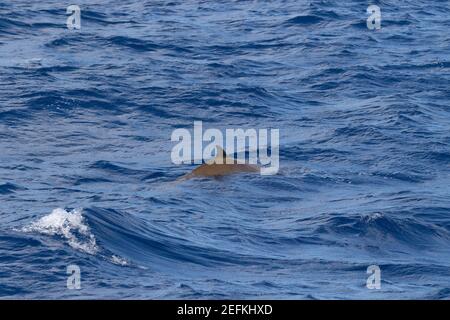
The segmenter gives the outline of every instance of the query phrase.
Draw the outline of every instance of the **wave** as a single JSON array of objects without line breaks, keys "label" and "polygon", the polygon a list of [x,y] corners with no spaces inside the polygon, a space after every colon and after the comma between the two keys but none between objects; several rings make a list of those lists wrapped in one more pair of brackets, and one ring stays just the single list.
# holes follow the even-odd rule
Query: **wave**
[{"label": "wave", "polygon": [[243,255],[211,247],[207,247],[170,233],[168,230],[161,230],[136,217],[116,210],[99,208],[66,210],[58,207],[50,213],[20,230],[26,233],[34,233],[59,237],[72,248],[78,251],[103,258],[112,263],[122,266],[132,266],[161,268],[166,271],[168,261],[183,263],[191,263],[204,266],[222,264],[245,264],[250,263],[251,259],[242,259]]},{"label": "wave", "polygon": [[113,253],[106,248],[99,245],[96,237],[85,216],[84,210],[80,209],[67,210],[62,208],[55,208],[52,212],[27,226],[23,227],[20,231],[26,233],[35,233],[54,237],[58,237],[63,240],[65,244],[78,251],[84,253],[102,258],[113,264],[121,266],[128,266],[130,261],[118,255]]},{"label": "wave", "polygon": [[134,38],[123,36],[115,36],[108,39],[109,43],[114,45],[126,47],[139,51],[154,51],[162,48],[163,47],[159,45],[151,41],[150,41]]},{"label": "wave", "polygon": [[393,214],[378,213],[349,216],[330,216],[319,219],[315,222],[320,224],[315,231],[319,234],[327,234],[336,237],[348,236],[360,238],[365,243],[381,247],[387,245],[401,244],[417,248],[425,248],[433,245],[439,242],[444,243],[450,241],[450,233],[445,228],[434,224],[426,223],[412,217],[402,218],[395,217]]},{"label": "wave", "polygon": [[18,190],[22,190],[26,189],[22,187],[11,183],[3,183],[5,184],[0,184],[0,194],[11,194]]},{"label": "wave", "polygon": [[[355,241],[356,246],[370,250],[374,248],[382,249],[405,246],[421,250],[450,241],[450,234],[447,229],[436,224],[426,223],[415,217],[401,218],[391,214],[377,213],[358,215],[329,215],[298,219],[286,229],[286,233],[276,233],[264,234],[254,233],[246,241],[249,245],[246,252],[235,250],[230,246],[228,250],[213,245],[214,241],[206,244],[188,236],[175,233],[170,227],[158,226],[136,216],[125,213],[118,210],[95,208],[68,210],[57,208],[47,215],[25,227],[20,231],[59,237],[72,248],[81,252],[99,257],[119,266],[131,266],[161,270],[165,272],[178,268],[179,264],[188,263],[199,266],[254,265],[288,261],[292,263],[300,257],[280,254],[275,261],[273,255],[264,255],[266,246],[282,246],[284,249],[300,245],[335,246],[347,246],[349,242]],[[233,230],[233,234],[240,234],[239,230]]]},{"label": "wave", "polygon": [[28,28],[31,26],[30,25],[20,20],[16,19],[4,18],[0,18],[0,34],[14,35],[18,32],[24,28]]},{"label": "wave", "polygon": [[[242,259],[244,255],[206,245],[189,238],[179,236],[169,229],[159,227],[155,226],[140,218],[117,210],[94,208],[84,210],[87,221],[94,231],[99,243],[111,252],[139,266],[165,269],[174,267],[178,263],[190,263],[203,266],[234,264],[247,264],[251,259]],[[168,264],[169,260],[173,263]]]},{"label": "wave", "polygon": [[317,24],[323,21],[324,20],[320,17],[315,15],[300,15],[302,16],[298,16],[288,19],[285,23],[285,25],[312,25]]},{"label": "wave", "polygon": [[23,228],[22,232],[34,232],[54,236],[61,236],[72,248],[94,255],[99,251],[96,241],[95,236],[90,232],[90,228],[85,223],[84,217],[82,215],[82,210],[76,209],[72,211],[67,211],[61,208],[58,208],[53,210],[50,214],[43,217],[30,225]]}]

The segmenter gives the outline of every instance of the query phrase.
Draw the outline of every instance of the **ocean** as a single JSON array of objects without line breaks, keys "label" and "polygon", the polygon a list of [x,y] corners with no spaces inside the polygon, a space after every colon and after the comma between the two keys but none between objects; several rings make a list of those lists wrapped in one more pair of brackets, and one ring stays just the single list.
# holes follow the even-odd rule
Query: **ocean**
[{"label": "ocean", "polygon": [[[80,24],[74,26],[68,4],[54,0],[31,1],[9,0],[0,2],[0,299],[450,299],[450,1],[306,1],[294,0],[262,1],[126,0],[72,1],[80,10]],[[204,128],[279,129],[279,170],[274,176],[245,173],[221,177],[178,180],[197,166],[171,162],[172,132],[180,127],[192,130],[195,121],[202,121]],[[368,26],[368,5],[379,6],[379,26]]]}]

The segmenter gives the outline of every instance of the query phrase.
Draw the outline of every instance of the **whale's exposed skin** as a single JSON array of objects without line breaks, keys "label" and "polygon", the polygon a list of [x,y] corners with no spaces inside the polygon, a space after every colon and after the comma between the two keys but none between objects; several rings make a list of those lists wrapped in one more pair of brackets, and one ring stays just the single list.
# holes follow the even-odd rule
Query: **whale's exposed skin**
[{"label": "whale's exposed skin", "polygon": [[231,174],[245,172],[260,172],[260,169],[257,165],[243,164],[236,163],[236,160],[228,157],[225,152],[221,147],[217,146],[217,155],[214,159],[210,160],[191,171],[190,173],[182,177],[183,179],[187,179],[195,177],[218,177]]}]

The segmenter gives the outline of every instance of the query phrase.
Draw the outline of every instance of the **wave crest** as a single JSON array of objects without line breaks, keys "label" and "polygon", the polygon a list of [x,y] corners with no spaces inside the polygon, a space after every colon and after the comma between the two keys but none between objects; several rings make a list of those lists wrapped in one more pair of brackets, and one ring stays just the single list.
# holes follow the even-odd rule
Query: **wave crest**
[{"label": "wave crest", "polygon": [[35,232],[47,235],[54,235],[63,237],[72,248],[85,252],[92,255],[97,253],[99,249],[96,243],[95,236],[91,233],[88,225],[84,223],[84,219],[81,209],[76,209],[71,211],[67,211],[61,208],[57,208],[47,215],[34,222],[29,226],[24,227],[22,230],[25,232]]}]

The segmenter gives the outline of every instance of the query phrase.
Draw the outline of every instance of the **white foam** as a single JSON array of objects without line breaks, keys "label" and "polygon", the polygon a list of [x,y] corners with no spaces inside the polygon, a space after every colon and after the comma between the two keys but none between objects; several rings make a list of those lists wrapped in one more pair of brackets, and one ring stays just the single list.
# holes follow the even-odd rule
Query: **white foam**
[{"label": "white foam", "polygon": [[377,212],[376,213],[372,213],[368,215],[363,216],[363,219],[367,222],[371,222],[375,221],[384,217],[385,216],[381,213]]},{"label": "white foam", "polygon": [[56,235],[61,236],[66,239],[69,245],[75,249],[91,254],[95,254],[99,250],[94,235],[90,233],[89,227],[84,222],[81,209],[76,209],[71,211],[67,211],[61,208],[58,208],[53,210],[50,214],[43,217],[29,226],[23,228],[23,232],[36,232],[48,235]]},{"label": "white foam", "polygon": [[127,266],[128,264],[127,260],[124,259],[118,256],[114,255],[112,255],[111,260],[112,263],[118,265],[123,266]]}]

